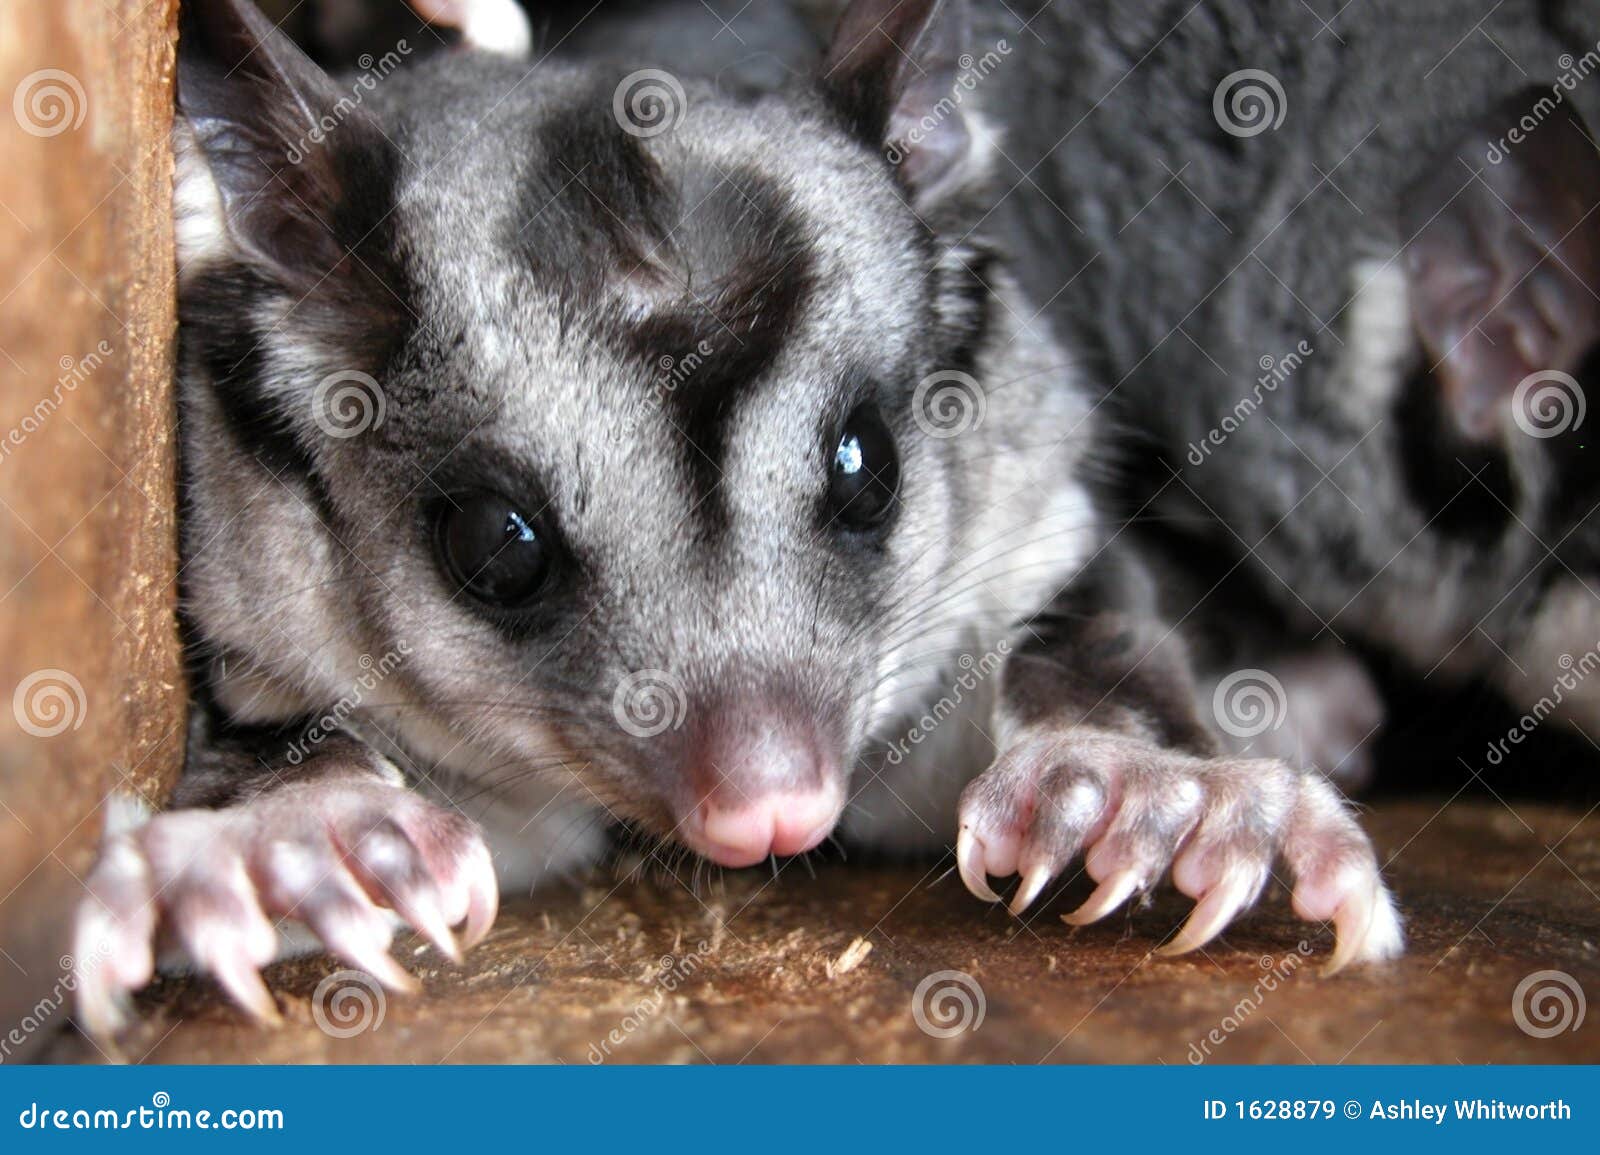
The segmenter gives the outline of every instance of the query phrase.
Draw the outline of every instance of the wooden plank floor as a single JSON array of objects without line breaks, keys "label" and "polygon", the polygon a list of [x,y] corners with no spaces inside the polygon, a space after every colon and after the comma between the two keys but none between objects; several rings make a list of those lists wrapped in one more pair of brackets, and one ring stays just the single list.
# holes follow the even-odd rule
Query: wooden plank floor
[{"label": "wooden plank floor", "polygon": [[[811,879],[801,866],[731,875],[697,897],[668,876],[619,882],[614,876],[532,901],[511,901],[491,937],[458,968],[408,938],[395,946],[423,981],[421,995],[385,997],[381,1014],[360,1015],[361,989],[330,978],[340,967],[323,956],[279,964],[267,973],[286,1019],[277,1030],[251,1029],[203,981],[168,980],[140,1000],[144,1018],[117,1043],[118,1058],[149,1062],[1019,1062],[1600,1062],[1600,1007],[1589,1007],[1582,1026],[1540,1039],[1517,1026],[1513,992],[1533,972],[1561,971],[1591,999],[1600,999],[1600,814],[1547,806],[1439,800],[1383,803],[1367,817],[1407,916],[1411,951],[1395,964],[1324,979],[1317,965],[1331,947],[1327,932],[1297,923],[1280,893],[1204,953],[1176,960],[1151,957],[1149,949],[1176,926],[1188,908],[1170,892],[1127,917],[1075,932],[1055,917],[1087,895],[1084,878],[1067,885],[1024,921],[970,899],[946,863],[915,866],[825,865]],[[961,972],[969,1005],[982,1001],[983,1017],[950,1034],[940,1011],[962,1015],[959,988],[936,983],[919,1018],[913,1005],[919,983],[939,971]],[[97,1062],[103,1054],[75,1034],[55,1043],[52,1059]],[[1312,955],[1299,956],[1295,945],[1307,935]]]}]

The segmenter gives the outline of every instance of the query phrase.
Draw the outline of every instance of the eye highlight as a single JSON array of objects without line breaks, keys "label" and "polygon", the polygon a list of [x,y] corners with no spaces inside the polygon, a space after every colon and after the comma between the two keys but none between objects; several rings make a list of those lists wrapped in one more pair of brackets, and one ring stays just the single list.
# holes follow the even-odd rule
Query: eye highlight
[{"label": "eye highlight", "polygon": [[514,502],[488,491],[472,491],[454,496],[438,514],[436,541],[441,569],[454,587],[492,607],[507,609],[527,606],[545,583],[552,563],[552,550],[537,528],[535,518],[524,514]]},{"label": "eye highlight", "polygon": [[873,406],[860,406],[844,422],[831,462],[827,503],[830,524],[857,531],[875,528],[885,524],[895,507],[900,478],[898,455],[892,435]]}]

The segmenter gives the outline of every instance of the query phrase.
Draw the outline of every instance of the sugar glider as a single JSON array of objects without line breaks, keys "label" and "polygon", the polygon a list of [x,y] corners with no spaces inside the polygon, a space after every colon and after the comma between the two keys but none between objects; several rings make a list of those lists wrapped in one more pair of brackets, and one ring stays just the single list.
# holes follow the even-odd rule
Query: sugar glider
[{"label": "sugar glider", "polygon": [[984,43],[965,3],[856,0],[806,73],[763,93],[663,61],[459,49],[406,59],[380,78],[325,74],[245,0],[191,3],[180,44],[177,193],[183,476],[183,601],[200,691],[186,769],[169,809],[108,839],[78,918],[81,1019],[109,1031],[169,946],[263,1020],[276,1013],[259,973],[291,925],[395,989],[412,982],[387,949],[398,917],[452,956],[490,931],[500,890],[524,892],[595,861],[614,826],[730,868],[809,851],[827,839],[895,852],[953,852],[968,889],[996,902],[990,879],[1021,875],[1009,906],[1020,913],[1076,858],[1099,885],[1067,922],[1094,922],[1166,878],[1198,902],[1163,951],[1191,951],[1220,933],[1279,873],[1299,914],[1336,932],[1331,967],[1393,956],[1402,932],[1369,839],[1323,775],[1225,749],[1176,633],[1158,617],[1155,583],[1089,494],[1098,426],[1094,391],[1029,288],[1024,255],[1001,244],[1005,121],[964,78],[987,54],[1027,56],[1029,42]]}]

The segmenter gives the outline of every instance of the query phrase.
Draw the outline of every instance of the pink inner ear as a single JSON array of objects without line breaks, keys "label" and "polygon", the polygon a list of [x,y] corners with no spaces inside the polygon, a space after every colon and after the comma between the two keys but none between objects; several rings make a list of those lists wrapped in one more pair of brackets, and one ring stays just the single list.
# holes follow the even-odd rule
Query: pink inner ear
[{"label": "pink inner ear", "polygon": [[822,81],[849,113],[858,132],[883,149],[919,208],[939,198],[944,191],[958,184],[973,153],[971,132],[954,90],[961,71],[962,50],[968,41],[965,7],[957,0],[853,0],[840,19],[824,64]]},{"label": "pink inner ear", "polygon": [[891,159],[898,155],[906,184],[917,192],[919,199],[936,200],[946,180],[959,176],[972,151],[972,137],[964,116],[958,112],[942,113],[938,101],[949,98],[949,86],[940,87],[936,81],[912,85],[891,113],[888,129]]},{"label": "pink inner ear", "polygon": [[1600,336],[1600,187],[1600,158],[1571,109],[1542,123],[1507,151],[1492,150],[1486,163],[1483,142],[1503,140],[1533,102],[1526,94],[1512,99],[1467,129],[1445,163],[1432,166],[1428,175],[1405,192],[1401,220],[1412,236],[1404,259],[1414,321],[1450,410],[1467,436],[1487,439],[1500,427],[1518,385],[1531,374],[1544,371],[1572,372]]}]

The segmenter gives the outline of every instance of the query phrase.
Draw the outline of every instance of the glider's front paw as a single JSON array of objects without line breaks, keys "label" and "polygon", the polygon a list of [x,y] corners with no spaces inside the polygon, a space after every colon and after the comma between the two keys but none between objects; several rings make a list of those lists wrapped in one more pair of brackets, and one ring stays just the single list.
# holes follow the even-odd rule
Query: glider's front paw
[{"label": "glider's front paw", "polygon": [[1081,854],[1097,888],[1083,906],[1063,918],[1074,926],[1096,921],[1155,884],[1170,869],[1175,886],[1198,902],[1186,925],[1160,952],[1174,954],[1196,949],[1212,939],[1260,895],[1276,859],[1286,862],[1292,880],[1294,909],[1303,919],[1333,923],[1337,944],[1328,969],[1395,956],[1403,949],[1400,923],[1392,898],[1381,878],[1373,846],[1336,790],[1315,772],[1301,772],[1277,760],[1201,759],[1116,734],[1040,727],[1026,732],[963,792],[959,813],[958,865],[965,884],[977,897],[998,901],[985,876],[1022,875],[1010,908],[1018,914],[1032,904],[1046,884]]},{"label": "glider's front paw", "polygon": [[452,958],[460,955],[451,927],[464,923],[462,942],[471,947],[488,932],[496,911],[498,894],[490,856],[475,824],[406,790],[354,775],[283,786],[248,802],[221,810],[179,810],[159,814],[142,827],[109,840],[87,882],[89,892],[76,911],[75,958],[79,1020],[90,1034],[110,1035],[124,1023],[127,995],[151,981],[159,948],[177,947],[196,969],[213,975],[239,1005],[263,1022],[277,1019],[277,1007],[257,971],[279,953],[278,923],[290,921],[307,925],[329,950],[397,991],[415,988],[415,981],[387,952],[398,919],[411,925]]}]

